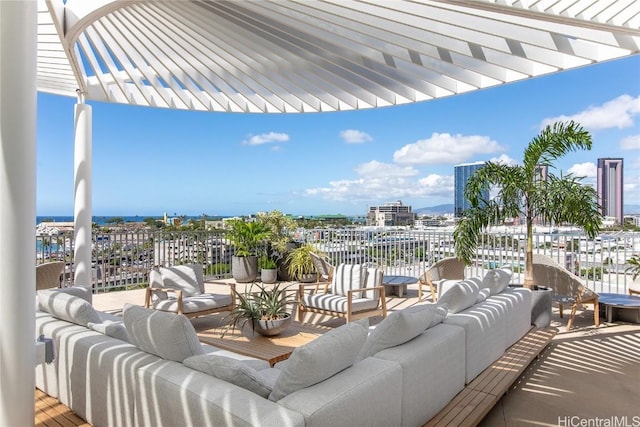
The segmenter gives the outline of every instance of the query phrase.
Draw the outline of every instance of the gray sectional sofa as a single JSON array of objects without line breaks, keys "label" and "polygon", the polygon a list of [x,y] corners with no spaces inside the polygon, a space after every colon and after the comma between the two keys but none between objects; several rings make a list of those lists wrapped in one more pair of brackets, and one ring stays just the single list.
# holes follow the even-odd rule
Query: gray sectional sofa
[{"label": "gray sectional sofa", "polygon": [[36,367],[36,385],[95,426],[217,426],[221,425],[298,426],[361,426],[422,425],[435,415],[479,373],[529,330],[531,297],[529,290],[508,288],[507,270],[502,278],[492,274],[482,280],[446,283],[438,304],[422,304],[392,314],[371,329],[365,321],[348,323],[295,350],[289,359],[272,368],[265,362],[198,343],[194,328],[186,317],[133,306],[125,306],[123,318],[93,311],[89,293],[76,288],[38,292],[39,308],[36,314],[36,334],[53,338],[57,352],[55,362]]}]

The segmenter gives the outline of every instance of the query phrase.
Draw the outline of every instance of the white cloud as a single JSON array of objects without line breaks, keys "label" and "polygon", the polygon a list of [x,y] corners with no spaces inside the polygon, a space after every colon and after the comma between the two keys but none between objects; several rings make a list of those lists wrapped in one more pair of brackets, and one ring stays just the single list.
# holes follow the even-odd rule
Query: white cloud
[{"label": "white cloud", "polygon": [[640,204],[640,175],[637,176],[625,177],[625,180],[623,188],[624,192],[624,204]]},{"label": "white cloud", "polygon": [[285,142],[289,141],[289,135],[282,133],[270,132],[252,136],[242,142],[245,145],[261,145],[271,143]]},{"label": "white cloud", "polygon": [[633,135],[623,138],[620,142],[620,148],[624,150],[636,150],[640,149],[640,134],[636,134],[638,135]]},{"label": "white cloud", "polygon": [[589,162],[581,163],[572,165],[567,171],[569,173],[577,177],[594,178],[597,176],[597,167],[595,163]]},{"label": "white cloud", "polygon": [[320,196],[333,201],[347,201],[354,202],[375,201],[408,198],[417,198],[429,196],[450,196],[453,192],[453,176],[440,176],[434,174],[419,178],[419,172],[411,166],[401,166],[393,164],[387,164],[376,161],[371,161],[355,168],[358,178],[351,180],[344,180],[332,181],[325,187],[313,188],[305,190],[305,194],[309,196]]},{"label": "white cloud", "polygon": [[344,142],[349,143],[347,144],[363,143],[372,141],[374,139],[370,135],[364,132],[357,130],[349,129],[340,132],[340,136]]},{"label": "white cloud", "polygon": [[618,97],[599,106],[590,106],[585,110],[569,116],[565,115],[544,119],[541,124],[540,129],[544,129],[548,125],[552,124],[557,121],[567,121],[572,120],[580,124],[585,128],[593,130],[611,128],[615,127],[621,129],[633,126],[633,116],[640,113],[640,97],[635,98],[626,94]]},{"label": "white cloud", "polygon": [[520,164],[514,159],[513,159],[505,154],[503,154],[498,157],[491,158],[490,161],[494,163],[498,163],[513,166]]},{"label": "white cloud", "polygon": [[401,164],[421,165],[436,164],[457,164],[468,160],[478,155],[484,155],[498,152],[505,149],[496,142],[490,139],[489,137],[476,135],[466,136],[458,134],[454,135],[446,133],[433,133],[430,138],[421,140],[411,144],[406,145],[394,153],[393,158],[396,163]]}]

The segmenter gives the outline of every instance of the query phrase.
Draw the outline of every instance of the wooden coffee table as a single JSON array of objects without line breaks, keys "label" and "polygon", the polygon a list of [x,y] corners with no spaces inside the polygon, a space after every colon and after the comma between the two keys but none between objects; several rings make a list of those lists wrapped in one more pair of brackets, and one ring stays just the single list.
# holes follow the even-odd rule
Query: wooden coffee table
[{"label": "wooden coffee table", "polygon": [[221,335],[226,329],[218,328],[198,332],[199,339],[203,343],[222,349],[267,361],[272,367],[278,362],[287,359],[294,349],[311,341],[333,328],[310,324],[303,324],[294,321],[290,324],[289,328],[279,335],[272,337],[266,337],[252,332],[249,324],[245,324],[242,330],[229,328],[222,339]]}]

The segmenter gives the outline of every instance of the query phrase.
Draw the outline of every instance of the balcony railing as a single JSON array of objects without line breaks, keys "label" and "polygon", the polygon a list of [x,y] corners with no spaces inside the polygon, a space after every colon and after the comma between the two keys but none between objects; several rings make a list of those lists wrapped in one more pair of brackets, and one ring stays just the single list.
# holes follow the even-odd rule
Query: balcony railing
[{"label": "balcony railing", "polygon": [[[149,269],[159,265],[168,266],[195,262],[205,265],[207,277],[216,278],[230,277],[231,257],[234,251],[219,231],[141,231],[117,231],[93,234],[92,261],[94,292],[106,292],[147,286]],[[382,267],[386,274],[410,275],[417,277],[430,265],[440,259],[454,254],[453,232],[444,229],[414,230],[376,230],[349,228],[332,229],[297,230],[293,237],[300,243],[309,242],[315,245],[336,265],[341,262],[370,264]],[[640,232],[617,232],[590,239],[579,233],[534,234],[534,253],[546,254],[582,278],[589,287],[597,292],[626,292],[632,281],[628,261],[634,255],[640,255]],[[525,239],[524,231],[517,230],[508,232],[488,233],[482,236],[474,262],[467,269],[467,276],[481,276],[488,269],[504,265],[511,265],[515,273],[512,283],[522,283],[524,279]],[[37,263],[53,260],[64,260],[67,264],[65,280],[67,287],[73,283],[74,270],[73,253],[73,233],[37,236]]]}]

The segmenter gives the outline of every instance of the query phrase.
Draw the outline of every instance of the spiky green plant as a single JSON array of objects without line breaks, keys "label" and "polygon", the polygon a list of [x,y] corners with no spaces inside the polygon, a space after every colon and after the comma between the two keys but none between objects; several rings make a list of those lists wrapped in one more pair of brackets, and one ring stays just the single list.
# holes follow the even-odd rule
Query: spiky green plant
[{"label": "spiky green plant", "polygon": [[630,272],[633,276],[633,280],[635,280],[639,275],[640,277],[640,258],[636,255],[629,259],[627,263],[631,265],[625,269],[625,272]]},{"label": "spiky green plant", "polygon": [[252,331],[254,331],[257,320],[276,320],[284,318],[288,314],[287,305],[294,302],[294,297],[292,293],[287,294],[287,290],[290,285],[281,286],[281,282],[269,287],[262,284],[254,283],[243,293],[235,291],[238,303],[228,316],[230,320],[226,326],[221,336],[223,337],[227,333],[229,329],[242,328],[246,322],[251,322]]},{"label": "spiky green plant", "polygon": [[[581,149],[590,151],[592,144],[591,135],[579,125],[572,121],[567,123],[559,122],[547,127],[529,143],[524,152],[524,160],[522,165],[510,165],[492,162],[487,162],[470,177],[465,188],[465,196],[472,206],[465,211],[454,232],[455,252],[458,258],[469,265],[474,257],[479,236],[489,226],[498,224],[508,218],[524,216],[526,220],[527,243],[526,252],[524,286],[533,287],[532,259],[533,255],[533,222],[536,217],[541,217],[556,224],[569,223],[582,227],[591,239],[599,233],[602,221],[595,191],[591,186],[581,185],[580,179],[570,175],[557,177],[549,171],[546,180],[541,179],[537,171],[538,166],[546,166],[552,169],[554,161],[573,151]],[[497,196],[490,200],[483,200],[482,195],[489,188],[497,189]]]},{"label": "spiky green plant", "polygon": [[267,225],[261,222],[248,222],[240,219],[230,220],[230,228],[226,233],[226,237],[231,241],[235,248],[237,256],[246,256],[255,255],[258,248],[262,244],[271,236],[271,228]]}]

